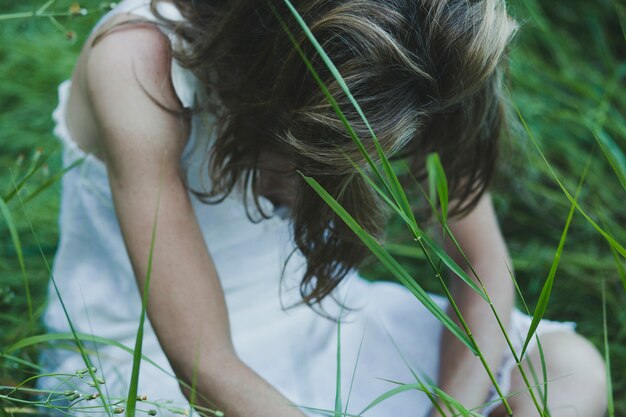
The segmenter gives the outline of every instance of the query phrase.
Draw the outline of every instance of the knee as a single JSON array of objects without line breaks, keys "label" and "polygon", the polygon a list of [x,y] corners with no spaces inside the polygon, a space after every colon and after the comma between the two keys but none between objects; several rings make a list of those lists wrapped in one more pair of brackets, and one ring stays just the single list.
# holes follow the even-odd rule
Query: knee
[{"label": "knee", "polygon": [[570,380],[572,384],[584,384],[587,390],[594,391],[593,398],[605,400],[607,391],[606,368],[603,358],[589,340],[575,333],[565,332],[546,334],[541,339],[544,355],[545,363],[552,378],[566,382]]}]

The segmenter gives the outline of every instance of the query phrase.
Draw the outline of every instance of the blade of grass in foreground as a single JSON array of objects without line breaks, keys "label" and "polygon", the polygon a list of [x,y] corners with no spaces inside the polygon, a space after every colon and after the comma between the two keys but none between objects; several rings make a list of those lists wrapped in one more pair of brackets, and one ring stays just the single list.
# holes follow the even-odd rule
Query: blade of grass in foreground
[{"label": "blade of grass in foreground", "polygon": [[35,231],[32,223],[28,215],[19,191],[18,185],[16,184],[15,179],[11,173],[12,180],[15,190],[15,195],[20,203],[20,205],[35,241],[37,247],[41,255],[53,286],[55,293],[59,299],[60,304],[73,336],[73,339],[78,349],[91,379],[108,416],[112,417],[111,409],[107,403],[99,384],[101,383],[95,374],[95,369],[92,365],[80,340],[77,336],[77,332],[67,310],[65,303],[61,295],[51,268],[41,246],[38,236]]},{"label": "blade of grass in foreground", "polygon": [[[393,192],[378,167],[365,148],[361,140],[350,124],[342,111],[315,69],[297,41],[271,2],[267,3],[280,23],[293,45],[295,49],[307,67],[308,70],[318,85],[320,89],[335,112],[346,129],[346,130],[372,170],[388,192],[393,198]],[[397,209],[396,203],[389,203],[392,208]]]},{"label": "blade of grass in foreground", "polygon": [[[549,274],[543,287],[535,310],[529,330],[520,355],[520,359],[523,358],[529,344],[532,339],[539,324],[544,315],[548,305],[560,259],[563,251],[568,232],[575,210],[574,204],[572,204],[557,248]],[[578,188],[576,192],[575,199],[577,199],[581,189],[589,167],[589,163],[591,159],[589,159],[579,183]]]},{"label": "blade of grass in foreground", "polygon": [[[431,391],[422,380],[418,373],[414,370],[398,345],[395,340],[389,332],[387,328],[384,328],[385,332],[387,336],[394,346],[395,349],[398,353],[405,365],[409,370],[416,381],[422,388],[423,392],[426,394],[434,408],[438,413],[439,417],[448,417],[444,411],[437,401],[434,395]],[[426,375],[427,382],[431,385],[435,385],[428,378]]]},{"label": "blade of grass in foreground", "polygon": [[302,176],[305,180],[320,196],[340,217],[346,224],[363,242],[370,250],[393,275],[410,290],[419,301],[447,328],[476,355],[478,355],[476,348],[469,338],[459,327],[432,299],[423,289],[397,261],[386,252],[382,246],[356,222],[352,216],[314,179],[310,177]]},{"label": "blade of grass in foreground", "polygon": [[380,395],[367,405],[359,414],[360,415],[392,397],[401,393],[414,390],[424,392],[432,392],[445,403],[448,408],[457,412],[454,416],[473,417],[480,417],[480,415],[475,412],[469,410],[455,399],[437,387],[424,382],[421,383],[407,384],[386,380],[389,382],[399,384],[399,386],[388,391]]},{"label": "blade of grass in foreground", "polygon": [[30,327],[32,330],[34,323],[32,301],[28,277],[25,266],[22,249],[18,232],[11,212],[3,198],[0,196],[0,211],[4,218],[9,230],[17,256],[18,261],[23,279],[28,311],[28,314]]},{"label": "blade of grass in foreground", "polygon": [[[7,354],[32,346],[59,341],[74,341],[76,337],[82,341],[92,343],[96,343],[117,348],[127,353],[132,356],[134,355],[134,350],[115,340],[93,335],[93,334],[76,333],[75,335],[71,333],[45,333],[24,338],[16,342],[5,349],[0,353],[0,357],[6,356]],[[155,362],[149,357],[142,354],[141,359],[162,372],[164,377],[168,377],[176,379],[181,386],[191,389],[192,386],[179,379],[173,374],[168,371]],[[208,402],[210,400],[202,394],[202,399]]]},{"label": "blade of grass in foreground", "polygon": [[[609,250],[610,250],[620,279],[625,291],[626,291],[626,272],[623,265],[618,253],[613,247],[609,245]],[[599,216],[602,224],[604,228],[607,228],[607,219],[604,215],[603,211],[600,207],[599,201],[596,201],[595,204],[596,208],[596,212]]]},{"label": "blade of grass in foreground", "polygon": [[[542,399],[543,410],[547,410],[548,400],[548,386],[547,367],[543,348],[538,335],[535,335],[535,338],[540,356],[540,360],[542,369],[542,378],[541,385],[543,385],[543,392],[541,397]],[[522,303],[525,312],[528,316],[532,316],[524,296],[512,271],[507,264],[507,268],[510,277],[513,283],[518,296]],[[528,362],[530,370],[537,385],[539,386],[538,378],[536,378],[536,373],[531,362]],[[516,358],[520,372],[524,369],[519,367],[519,358]],[[531,387],[528,383],[527,387],[530,391]]]},{"label": "blade of grass in foreground", "polygon": [[[132,355],[134,351],[126,346],[117,341],[99,336],[81,333],[71,334],[73,333],[44,333],[46,334],[36,335],[24,338],[6,348],[1,355],[4,355],[28,347],[58,341],[73,341],[75,337],[83,341],[102,344],[118,348]],[[173,375],[146,356],[142,356],[142,359],[154,366],[164,373],[166,376],[175,377]]]},{"label": "blade of grass in foreground", "polygon": [[626,271],[625,271],[618,253],[617,252],[611,245],[610,249],[614,259],[618,273],[619,276],[625,291],[626,291]]},{"label": "blade of grass in foreground", "polygon": [[608,340],[607,320],[606,303],[606,294],[605,283],[603,280],[602,287],[603,325],[604,353],[604,355],[606,366],[607,397],[608,411],[608,417],[615,417],[615,410],[613,394],[612,379],[611,371],[610,350]]},{"label": "blade of grass in foreground", "polygon": [[[432,261],[426,249],[426,245],[435,253],[440,260],[479,295],[486,301],[489,302],[487,294],[476,285],[476,284],[462,268],[438,245],[421,230],[414,219],[408,218],[404,212],[389,199],[373,181],[357,164],[353,163],[354,168],[388,205],[405,223],[413,234],[415,240],[419,242],[423,254],[423,258],[431,262]],[[433,265],[432,265],[436,274],[440,276],[440,270]],[[445,174],[442,172],[439,178],[445,182]],[[445,198],[447,202],[447,191]],[[436,212],[433,205],[433,211]],[[452,235],[453,240],[456,241]]]},{"label": "blade of grass in foreground", "polygon": [[13,185],[10,189],[4,196],[4,200],[8,203],[27,183],[33,175],[39,171],[44,165],[46,161],[49,156],[48,154],[44,155],[43,154],[41,149],[37,149],[32,157],[31,162],[23,177],[16,183],[16,179],[13,173],[11,174],[13,178],[12,179]]},{"label": "blade of grass in foreground", "polygon": [[336,362],[336,382],[335,405],[335,417],[341,417],[343,413],[342,412],[341,385],[341,319],[339,319],[337,323],[337,339]]},{"label": "blade of grass in foreground", "polygon": [[448,194],[448,187],[445,173],[441,164],[440,159],[437,153],[432,153],[427,156],[426,165],[428,174],[430,197],[430,201],[435,201],[435,196],[437,195],[439,199],[441,210],[441,214],[444,224],[447,220],[448,202],[449,197]]},{"label": "blade of grass in foreground", "polygon": [[360,357],[362,350],[365,333],[365,330],[362,335],[354,365],[351,380],[345,407],[344,414],[348,412],[349,405],[352,392],[358,364],[360,359]]},{"label": "blade of grass in foreground", "polygon": [[84,162],[85,158],[80,159],[75,161],[71,164],[66,167],[49,178],[33,191],[29,194],[23,199],[25,204],[31,200],[57,182],[69,171],[80,165]]},{"label": "blade of grass in foreground", "polygon": [[393,169],[372,128],[364,114],[360,106],[352,94],[340,73],[330,58],[314,36],[298,12],[289,0],[283,0],[311,43],[314,47],[337,82],[344,92],[370,133],[377,152],[388,180],[390,181],[389,188],[394,199],[405,214],[415,221],[411,207],[398,178]]},{"label": "blade of grass in foreground", "polygon": [[626,159],[617,145],[608,135],[603,132],[597,132],[591,125],[589,128],[604,155],[625,191],[626,189]]},{"label": "blade of grass in foreground", "polygon": [[159,211],[162,185],[162,181],[160,181],[157,197],[156,207],[153,222],[146,275],[143,291],[141,311],[133,355],[133,363],[128,396],[126,406],[126,417],[135,417],[138,388],[139,373],[141,361],[145,319],[152,271],[154,249],[156,239],[157,223]]}]

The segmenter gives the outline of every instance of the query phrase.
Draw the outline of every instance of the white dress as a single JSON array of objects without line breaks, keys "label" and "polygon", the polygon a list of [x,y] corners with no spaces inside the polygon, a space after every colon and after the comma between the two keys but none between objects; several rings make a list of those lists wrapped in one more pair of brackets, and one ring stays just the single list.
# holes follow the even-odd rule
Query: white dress
[{"label": "white dress", "polygon": [[[282,292],[279,285],[284,262],[293,248],[288,222],[277,216],[256,224],[248,221],[240,196],[234,194],[218,205],[205,205],[191,195],[194,209],[223,286],[231,325],[233,342],[239,357],[296,405],[310,408],[303,410],[310,415],[318,415],[312,409],[334,410],[337,368],[338,325],[304,306],[282,309],[298,300],[297,286],[304,260],[296,253],[287,264]],[[80,159],[85,160],[63,177],[60,220],[61,237],[53,268],[53,274],[70,318],[78,332],[110,339],[133,348],[140,315],[140,297],[115,214],[105,164],[79,149],[69,134],[65,119],[70,80],[59,86],[59,104],[53,115],[56,125],[54,132],[64,145],[64,162],[66,166]],[[335,294],[354,310],[341,321],[341,388],[344,411],[357,414],[379,395],[397,386],[390,381],[416,383],[409,366],[434,380],[437,375],[441,324],[401,285],[388,282],[369,283],[353,272]],[[143,353],[154,362],[143,361],[140,373],[139,392],[158,404],[158,415],[180,414],[189,408],[149,322],[145,330]],[[126,396],[132,365],[132,355],[121,348],[104,344],[90,345],[92,361],[106,381],[102,388],[112,399]],[[190,141],[183,158],[192,186],[206,184],[206,167],[201,164],[205,148],[214,137],[210,134],[211,114],[196,113],[193,117]],[[426,416],[431,404],[423,393],[413,390],[392,397],[366,412],[365,416],[395,417]],[[48,372],[73,374],[85,365],[76,350],[49,349],[41,359]],[[187,107],[193,107],[197,96],[195,76],[172,62],[172,82],[181,102]],[[50,332],[69,332],[69,325],[52,285],[44,321]],[[96,391],[78,377],[42,377],[39,387],[61,391],[70,389],[89,394]],[[124,0],[102,20],[115,13],[130,13],[154,20],[146,0]],[[518,349],[529,327],[530,319],[515,310],[511,322],[511,335]],[[499,373],[503,389],[508,390],[508,375],[514,364],[510,354],[505,354]],[[538,333],[572,329],[572,324],[543,321]],[[174,20],[181,16],[172,4],[162,4],[161,13]],[[333,313],[339,313],[338,307],[331,301],[324,305]],[[97,401],[82,401],[78,406],[98,406]],[[172,33],[167,33],[175,48],[181,45]],[[155,408],[155,404],[139,403],[139,409]],[[189,317],[201,327],[203,317]],[[446,300],[432,296],[443,308]]]}]

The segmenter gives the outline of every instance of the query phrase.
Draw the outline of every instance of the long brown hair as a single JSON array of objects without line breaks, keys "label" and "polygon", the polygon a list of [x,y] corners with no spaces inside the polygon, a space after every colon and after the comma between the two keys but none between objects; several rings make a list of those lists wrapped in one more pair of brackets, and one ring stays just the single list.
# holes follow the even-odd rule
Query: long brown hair
[{"label": "long brown hair", "polygon": [[[354,169],[351,160],[363,164],[363,158],[310,74],[274,13],[279,13],[350,122],[371,152],[373,147],[366,127],[282,1],[273,0],[274,12],[266,0],[173,0],[185,18],[184,24],[171,24],[189,47],[172,53],[182,66],[194,71],[208,94],[219,98],[219,106],[212,108],[218,115],[217,138],[208,157],[211,189],[199,195],[209,202],[219,201],[240,185],[256,203],[261,195],[289,208],[294,241],[308,263],[300,286],[303,302],[312,305],[322,300],[366,255],[368,251],[339,218],[295,172],[312,176],[346,208],[365,230],[380,237],[385,223],[385,211],[375,192]],[[450,215],[462,215],[470,211],[488,185],[494,169],[498,141],[505,121],[500,75],[506,49],[515,28],[502,0],[293,0],[293,4],[339,70],[388,154],[407,159],[416,178],[424,178],[424,155],[438,151],[448,178],[450,193],[458,202]],[[289,189],[271,193],[258,185],[273,174],[267,160],[282,160],[282,178],[288,178]],[[152,8],[156,14],[158,0],[152,0]]]}]

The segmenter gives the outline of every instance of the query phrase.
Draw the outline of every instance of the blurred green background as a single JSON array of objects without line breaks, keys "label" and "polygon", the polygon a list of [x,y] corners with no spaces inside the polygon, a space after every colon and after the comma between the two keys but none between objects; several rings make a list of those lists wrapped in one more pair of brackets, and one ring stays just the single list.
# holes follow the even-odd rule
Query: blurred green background
[{"label": "blurred green background", "polygon": [[[623,89],[626,70],[626,46],[624,30],[626,6],[613,0],[542,2],[535,0],[509,0],[509,10],[521,25],[510,53],[510,78],[508,82],[514,104],[519,109],[562,181],[573,195],[588,159],[591,165],[580,195],[580,205],[624,246],[626,242],[626,189],[597,143],[602,143],[618,172],[626,168],[626,96]],[[90,11],[84,16],[60,16],[54,21],[41,17],[0,20],[0,196],[10,196],[14,178],[19,182],[34,167],[21,195],[35,194],[24,206],[46,259],[52,261],[58,238],[59,185],[54,175],[60,172],[60,146],[51,133],[53,125],[50,115],[57,103],[56,86],[71,75],[73,63],[89,30],[108,3],[86,1],[79,4]],[[495,205],[513,259],[517,279],[528,305],[533,309],[550,268],[570,205],[522,128],[518,124],[509,138],[504,141],[500,166],[493,187]],[[547,318],[577,321],[579,331],[603,351],[602,310],[602,282],[606,287],[606,301],[616,412],[617,416],[626,416],[626,262],[613,254],[607,242],[577,213],[572,224],[557,274]],[[0,215],[0,355],[7,346],[43,330],[37,320],[44,309],[48,275],[46,264],[17,198],[10,198],[8,204],[22,247],[35,321],[30,323],[26,295],[26,286],[8,224]],[[429,270],[415,253],[400,225],[392,221],[388,235],[391,251],[433,291],[438,290]],[[14,385],[32,372],[0,357],[0,385]],[[17,2],[0,0],[0,15],[37,10],[45,1]],[[372,260],[363,267],[366,276],[379,278],[389,275]],[[72,2],[57,0],[49,9],[66,15]],[[36,349],[23,349],[16,356],[36,363]]]}]

